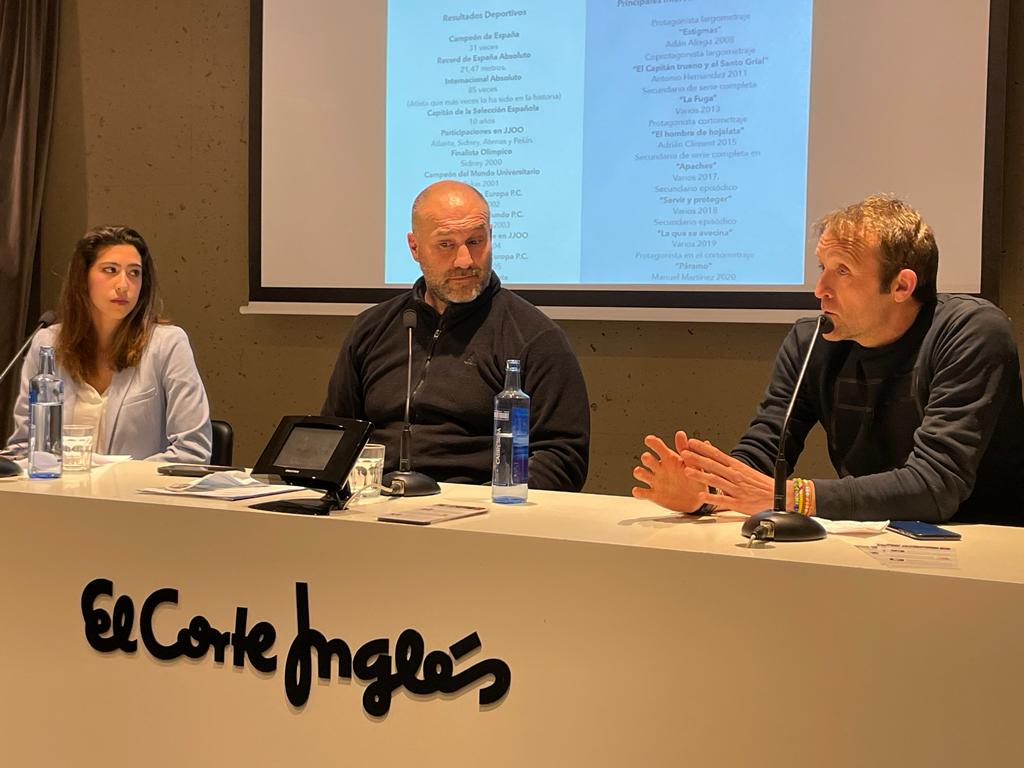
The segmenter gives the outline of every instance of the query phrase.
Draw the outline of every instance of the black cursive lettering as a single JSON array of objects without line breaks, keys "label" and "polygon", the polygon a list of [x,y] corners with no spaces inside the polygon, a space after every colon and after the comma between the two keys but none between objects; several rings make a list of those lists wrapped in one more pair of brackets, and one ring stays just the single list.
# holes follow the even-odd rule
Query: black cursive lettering
[{"label": "black cursive lettering", "polygon": [[153,657],[166,662],[178,658],[182,653],[178,642],[168,645],[163,645],[155,638],[152,625],[153,615],[160,604],[167,603],[177,606],[178,598],[178,590],[169,588],[162,588],[151,593],[144,602],[140,615],[140,632],[144,646]]},{"label": "black cursive lettering", "polygon": [[271,673],[276,670],[277,663],[276,654],[268,657],[266,654],[276,641],[276,631],[271,623],[263,621],[257,622],[247,633],[246,629],[247,617],[247,608],[239,606],[236,610],[235,632],[231,634],[231,642],[233,649],[233,666],[240,668],[244,667],[244,659],[247,658],[250,664],[257,670],[264,673]]},{"label": "black cursive lettering", "polygon": [[308,699],[312,681],[312,651],[316,650],[318,666],[317,675],[320,680],[330,680],[332,660],[338,658],[338,678],[350,679],[352,674],[352,657],[348,645],[341,639],[327,640],[321,632],[309,627],[308,584],[297,582],[296,587],[296,603],[297,631],[286,658],[285,675],[286,696],[294,707],[303,707]]},{"label": "black cursive lettering", "polygon": [[[313,652],[317,658],[316,676],[321,680],[330,680],[334,671],[339,679],[357,678],[367,684],[362,697],[363,709],[374,718],[388,715],[395,691],[403,687],[415,696],[456,693],[489,676],[493,681],[478,691],[481,706],[500,702],[511,686],[510,666],[498,659],[486,659],[456,673],[456,663],[481,648],[480,636],[474,631],[450,646],[448,651],[437,650],[426,653],[422,635],[414,629],[405,629],[397,639],[393,658],[388,638],[371,639],[353,653],[342,638],[329,639],[310,625],[308,584],[296,582],[296,632],[285,661],[284,687],[289,702],[298,709],[308,702],[313,680]],[[248,614],[246,607],[236,607],[234,632],[221,631],[202,615],[195,615],[170,644],[163,644],[156,636],[153,625],[155,612],[163,605],[178,606],[179,592],[174,588],[163,588],[153,591],[143,603],[139,618],[139,632],[145,649],[157,660],[172,661],[183,656],[200,660],[212,649],[215,663],[223,664],[229,644],[232,648],[232,664],[241,669],[247,660],[259,672],[270,673],[277,668],[277,656],[269,653],[276,640],[276,630],[270,622],[260,621],[247,630]],[[113,582],[108,579],[93,579],[82,591],[81,606],[87,642],[96,650],[107,654],[119,650],[132,654],[137,648],[137,641],[131,637],[134,623],[134,604],[128,595],[118,596],[110,612],[94,605],[99,597],[113,597]]]},{"label": "black cursive lettering", "polygon": [[376,717],[383,717],[389,711],[393,693],[402,683],[400,677],[391,675],[391,657],[389,651],[389,641],[383,637],[367,642],[357,650],[353,660],[353,672],[360,680],[370,682],[362,696],[364,710],[369,714]]},{"label": "black cursive lettering", "polygon": [[[100,652],[107,653],[119,650],[129,653],[135,653],[138,644],[131,636],[134,618],[134,605],[130,597],[126,595],[121,596],[115,601],[112,615],[105,610],[94,606],[96,599],[101,596],[113,597],[113,585],[111,580],[99,578],[89,582],[84,589],[81,598],[81,605],[86,639],[91,647]],[[110,637],[105,637],[107,632],[111,632]]]}]

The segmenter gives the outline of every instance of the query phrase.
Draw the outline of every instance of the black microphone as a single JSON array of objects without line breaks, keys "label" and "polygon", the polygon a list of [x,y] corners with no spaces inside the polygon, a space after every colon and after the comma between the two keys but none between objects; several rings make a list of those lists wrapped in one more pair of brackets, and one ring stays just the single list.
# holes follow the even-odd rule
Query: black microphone
[{"label": "black microphone", "polygon": [[784,417],[774,469],[774,490],[773,509],[757,513],[746,520],[742,527],[742,533],[753,544],[753,540],[798,541],[811,541],[825,538],[826,532],[820,522],[808,516],[786,511],[786,486],[788,471],[784,448],[788,434],[790,418],[817,339],[833,330],[835,324],[826,314],[818,316],[816,327],[800,370]]},{"label": "black microphone", "polygon": [[388,473],[382,479],[382,494],[393,496],[426,496],[440,493],[440,488],[436,481],[422,473],[411,471],[411,416],[413,332],[417,324],[417,316],[414,309],[408,307],[402,314],[402,323],[408,334],[407,385],[404,424],[400,442],[399,470]]},{"label": "black microphone", "polygon": [[55,313],[51,310],[46,310],[40,317],[36,325],[27,338],[0,375],[0,382],[1,384],[16,363],[21,357],[32,341],[37,332],[43,328],[47,327],[54,323],[56,319]]},{"label": "black microphone", "polygon": [[[47,310],[40,317],[36,325],[25,341],[0,374],[0,384],[6,378],[8,374],[27,349],[38,331],[53,324],[57,318],[53,310]],[[0,477],[8,477],[15,476],[21,473],[20,467],[14,462],[4,457],[0,457]]]}]

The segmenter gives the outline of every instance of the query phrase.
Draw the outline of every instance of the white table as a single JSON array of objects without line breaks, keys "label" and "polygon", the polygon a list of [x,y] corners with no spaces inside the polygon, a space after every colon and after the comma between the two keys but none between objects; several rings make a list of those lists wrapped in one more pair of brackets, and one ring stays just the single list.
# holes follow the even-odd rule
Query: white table
[{"label": "white table", "polygon": [[[254,511],[246,503],[137,495],[138,487],[167,484],[152,463],[132,462],[54,481],[0,480],[0,562],[3,572],[2,749],[4,765],[339,765],[343,764],[500,765],[1020,765],[1017,723],[1024,698],[1024,530],[963,526],[956,570],[905,570],[882,567],[845,537],[747,550],[736,521],[701,523],[665,516],[654,506],[627,498],[531,491],[529,503],[438,526],[416,527],[376,522],[380,510],[437,502],[439,497],[390,501],[320,518]],[[404,629],[416,629],[429,651],[443,650],[475,630],[483,647],[456,663],[454,673],[491,658],[508,664],[512,686],[496,705],[477,700],[490,677],[457,692],[417,695],[399,687],[385,717],[367,715],[362,700],[367,684],[354,678],[311,683],[304,706],[291,706],[285,690],[287,652],[296,633],[296,583],[307,584],[311,625],[327,637],[344,639],[353,653],[370,640],[386,638],[391,652]],[[140,611],[147,596],[162,588],[178,589],[178,606],[162,604],[152,616],[153,635],[164,646],[199,613],[219,630],[234,631],[237,606],[247,608],[247,629],[263,620],[275,627],[275,672],[234,665],[231,645],[219,664],[211,651],[199,659],[157,660],[140,639]],[[131,596],[136,652],[100,652],[87,643],[81,601],[85,586],[99,577],[112,580],[114,596]],[[487,501],[486,488],[446,485],[440,501]],[[112,612],[115,600],[101,597],[94,605]],[[885,533],[869,541],[911,542]]]}]

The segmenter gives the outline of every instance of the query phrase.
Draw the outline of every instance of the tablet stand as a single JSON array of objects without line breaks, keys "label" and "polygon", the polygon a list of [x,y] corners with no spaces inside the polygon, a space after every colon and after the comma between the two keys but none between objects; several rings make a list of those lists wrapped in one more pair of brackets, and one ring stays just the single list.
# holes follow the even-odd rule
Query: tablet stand
[{"label": "tablet stand", "polygon": [[332,510],[344,510],[352,497],[347,481],[343,487],[329,490],[319,499],[273,500],[251,505],[250,507],[256,509],[297,514],[314,515],[328,515]]}]

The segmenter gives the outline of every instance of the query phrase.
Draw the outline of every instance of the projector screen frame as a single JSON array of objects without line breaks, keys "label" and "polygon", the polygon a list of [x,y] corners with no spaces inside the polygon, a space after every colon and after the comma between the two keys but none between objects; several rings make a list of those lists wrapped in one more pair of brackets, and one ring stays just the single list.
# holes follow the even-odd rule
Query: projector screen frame
[{"label": "projector screen frame", "polygon": [[[804,291],[752,291],[515,289],[516,293],[558,319],[648,320],[736,322],[791,322],[795,313],[813,312],[820,305],[812,293]],[[249,276],[248,305],[241,307],[242,314],[323,314],[352,315],[406,291],[408,287],[271,287],[262,285],[262,192],[261,188],[262,141],[263,0],[250,0],[249,167],[248,223],[249,241]],[[982,208],[981,296],[998,304],[998,260],[1002,247],[1003,177],[1009,0],[989,0],[989,28]]]}]

